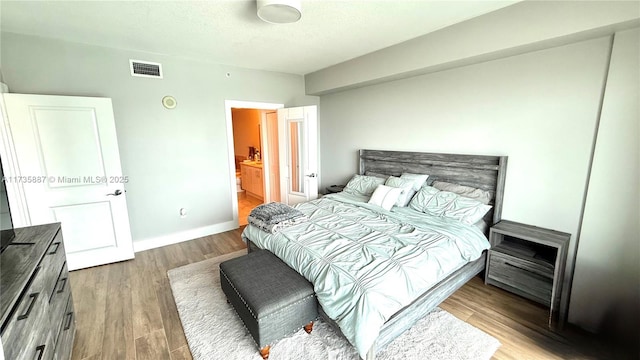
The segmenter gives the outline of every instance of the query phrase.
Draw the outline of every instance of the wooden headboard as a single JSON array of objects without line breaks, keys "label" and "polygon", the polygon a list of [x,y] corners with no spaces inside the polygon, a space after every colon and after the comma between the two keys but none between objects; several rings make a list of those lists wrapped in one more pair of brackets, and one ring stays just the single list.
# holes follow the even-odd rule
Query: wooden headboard
[{"label": "wooden headboard", "polygon": [[435,180],[470,186],[488,191],[493,195],[490,204],[494,207],[484,218],[486,222],[492,225],[500,221],[502,211],[507,162],[508,156],[467,155],[413,152],[372,150],[359,150],[359,173],[363,175],[368,172],[388,175],[399,176],[404,172],[423,174],[429,174],[428,184]]}]

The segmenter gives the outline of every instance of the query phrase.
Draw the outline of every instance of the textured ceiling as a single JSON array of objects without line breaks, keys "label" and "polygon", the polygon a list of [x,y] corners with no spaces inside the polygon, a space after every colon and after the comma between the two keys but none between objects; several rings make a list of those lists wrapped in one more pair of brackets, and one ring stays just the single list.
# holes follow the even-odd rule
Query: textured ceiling
[{"label": "textured ceiling", "polygon": [[362,0],[340,1],[317,0],[303,1],[303,18],[298,23],[281,25],[266,24],[257,18],[255,1],[234,0],[192,1],[8,1],[2,0],[0,4],[1,30],[11,32],[48,37],[88,44],[194,58],[217,63],[256,69],[304,74],[324,68],[507,6],[518,1],[458,1],[400,0],[370,1]]}]

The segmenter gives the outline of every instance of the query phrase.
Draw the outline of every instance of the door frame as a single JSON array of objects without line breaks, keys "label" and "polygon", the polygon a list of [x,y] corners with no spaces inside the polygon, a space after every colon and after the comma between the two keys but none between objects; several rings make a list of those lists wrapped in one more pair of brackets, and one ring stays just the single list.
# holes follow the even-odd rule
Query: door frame
[{"label": "door frame", "polygon": [[[0,148],[0,156],[2,159],[2,165],[3,173],[5,177],[17,177],[22,176],[17,161],[17,156],[15,153],[15,148],[4,100],[4,93],[0,99],[0,118],[1,122],[0,129],[0,136],[2,139],[2,146]],[[10,212],[12,223],[14,227],[24,227],[31,226],[31,222],[26,201],[26,196],[24,188],[20,182],[11,181],[5,183],[9,205]]]},{"label": "door frame", "polygon": [[[266,110],[276,110],[284,107],[285,104],[237,100],[225,100],[225,113],[227,129],[228,151],[230,179],[230,186],[229,190],[231,195],[233,220],[236,229],[239,227],[238,203],[236,185],[235,170],[235,153],[233,133],[232,108],[244,108]],[[263,158],[263,179],[265,187],[264,196],[265,202],[269,201],[270,195],[267,190],[270,185],[268,165],[269,165],[269,158],[268,154],[264,154],[264,144],[266,144],[267,136],[266,131],[262,131],[262,143],[260,144]],[[261,115],[261,124],[264,124],[264,116]]]}]

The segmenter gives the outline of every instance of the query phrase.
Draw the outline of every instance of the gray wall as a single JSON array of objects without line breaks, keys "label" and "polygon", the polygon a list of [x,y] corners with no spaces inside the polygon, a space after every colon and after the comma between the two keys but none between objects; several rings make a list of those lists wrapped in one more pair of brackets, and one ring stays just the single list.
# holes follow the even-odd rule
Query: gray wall
[{"label": "gray wall", "polygon": [[[345,183],[357,169],[357,150],[361,148],[480,154],[509,155],[509,162],[507,174],[503,218],[572,233],[570,249],[574,248],[579,228],[589,167],[611,44],[611,36],[581,42],[434,73],[322,96],[321,149],[323,185]],[[571,314],[574,322],[590,318],[592,314],[573,307]],[[588,297],[599,288],[591,288],[578,296]],[[570,288],[564,287],[563,292],[565,307]],[[569,256],[568,269],[572,268],[574,253]],[[602,212],[600,216],[617,216],[617,213]]]},{"label": "gray wall", "polygon": [[550,47],[563,45],[610,34],[617,30],[640,26],[640,2],[636,1],[522,1],[495,11],[383,49],[305,75],[305,85],[308,94],[321,95],[340,90],[345,90],[372,84],[429,73],[525,53]]},{"label": "gray wall", "polygon": [[[486,15],[305,75],[307,94],[322,94],[321,150],[323,186],[345,182],[357,168],[356,149],[362,148],[502,154],[510,156],[505,197],[504,218],[572,233],[566,278],[570,282],[572,267],[576,266],[574,288],[563,288],[563,308],[571,297],[569,320],[589,330],[606,333],[635,344],[637,354],[640,300],[640,244],[638,124],[639,120],[638,27],[640,23],[640,3],[636,1],[524,1]],[[608,74],[608,59],[612,46],[609,35],[617,33]],[[596,135],[597,142],[590,185],[589,172]],[[601,103],[603,112],[600,124],[598,118]],[[609,75],[605,94],[604,81]]]},{"label": "gray wall", "polygon": [[323,186],[346,182],[357,169],[357,150],[361,148],[480,154],[509,155],[503,218],[577,234],[578,226],[598,109],[606,67],[610,38],[601,38],[575,44],[388,83],[322,96],[321,149]]},{"label": "gray wall", "polygon": [[[304,96],[304,82],[302,76],[237,68],[188,59],[99,47],[2,32],[1,42],[2,72],[11,92],[20,93],[112,97],[123,172],[131,180],[126,186],[131,230],[134,241],[153,239],[190,230],[231,222],[233,218],[230,181],[224,100],[238,100],[283,103],[289,106],[317,104],[318,98]],[[133,77],[129,73],[129,58],[163,63],[164,76],[163,80]],[[161,97],[171,95],[177,99],[178,107],[172,111],[162,108]],[[189,212],[187,218],[180,218],[178,211],[183,207]]]},{"label": "gray wall", "polygon": [[640,29],[616,33],[596,145],[576,263],[572,294],[570,320],[588,329],[618,336],[635,345],[634,353],[638,357],[640,349],[638,338],[640,330],[640,125]]}]

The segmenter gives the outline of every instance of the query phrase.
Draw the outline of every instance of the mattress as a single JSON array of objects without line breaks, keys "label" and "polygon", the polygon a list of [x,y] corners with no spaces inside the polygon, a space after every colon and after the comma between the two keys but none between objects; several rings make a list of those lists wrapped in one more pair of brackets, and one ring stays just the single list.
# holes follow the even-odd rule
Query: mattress
[{"label": "mattress", "polygon": [[313,285],[319,302],[326,314],[337,323],[343,333],[363,358],[373,344],[386,320],[441,280],[470,261],[476,260],[489,246],[487,239],[476,227],[445,218],[430,216],[408,208],[393,208],[390,212],[366,203],[367,198],[339,193],[294,206],[309,217],[310,221],[281,230],[276,234],[267,233],[253,226],[247,226],[242,235],[245,240],[249,240],[260,248],[269,250],[310,281]]}]

